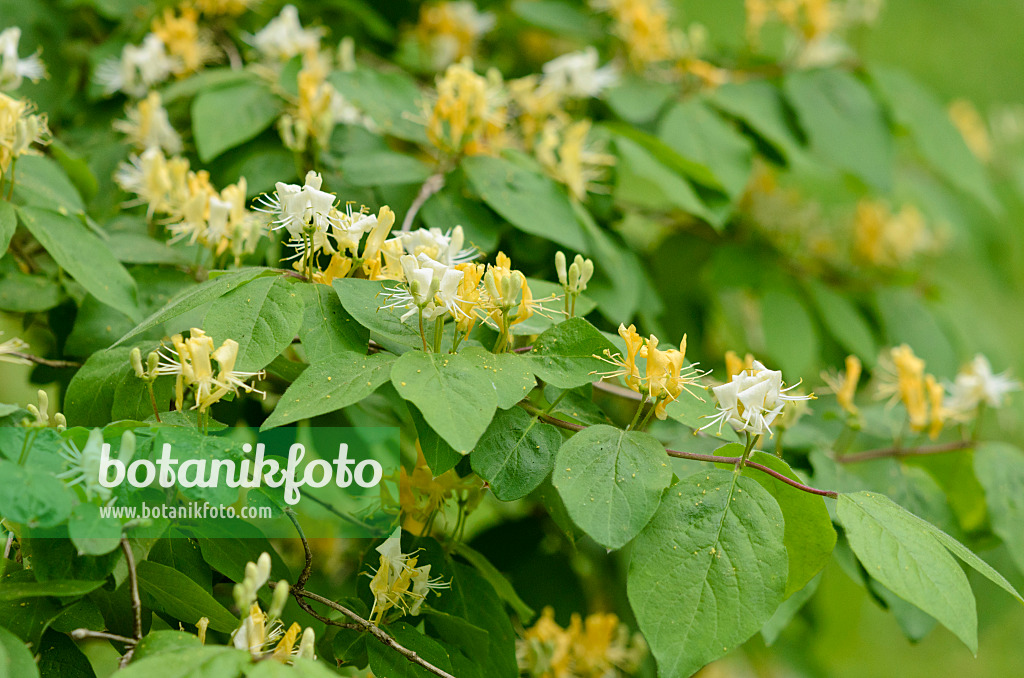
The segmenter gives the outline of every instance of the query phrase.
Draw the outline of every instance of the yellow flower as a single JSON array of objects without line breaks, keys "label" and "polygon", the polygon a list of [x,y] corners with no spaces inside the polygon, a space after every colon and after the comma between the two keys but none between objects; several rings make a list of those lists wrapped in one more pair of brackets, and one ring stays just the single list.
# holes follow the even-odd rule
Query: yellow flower
[{"label": "yellow flower", "polygon": [[165,8],[162,16],[153,20],[152,31],[165,45],[168,53],[179,61],[180,67],[174,70],[178,76],[183,76],[200,70],[204,64],[216,58],[217,53],[209,36],[201,30],[197,23],[198,13],[195,8],[183,4],[180,8],[180,16],[175,14],[173,9]]},{"label": "yellow flower", "polygon": [[993,154],[993,145],[985,123],[978,111],[969,101],[960,99],[950,103],[948,111],[950,118],[961,134],[969,149],[983,162],[990,162]]},{"label": "yellow flower", "polygon": [[431,565],[416,567],[417,559],[414,554],[406,554],[401,551],[400,532],[394,534],[376,549],[380,555],[379,566],[373,574],[369,587],[375,598],[370,618],[373,623],[380,624],[386,613],[394,608],[411,615],[417,615],[429,592],[450,588],[450,583],[443,581],[441,577],[430,578]]},{"label": "yellow flower", "polygon": [[725,353],[726,376],[730,379],[735,376],[744,371],[752,370],[755,359],[752,354],[748,353],[741,360],[735,351],[730,350]]},{"label": "yellow flower", "polygon": [[482,35],[491,30],[495,23],[495,16],[489,12],[481,13],[470,0],[461,0],[452,2],[427,2],[420,6],[419,20],[414,30],[414,35],[428,56],[434,70],[440,70],[454,62],[475,55],[477,45]]},{"label": "yellow flower", "polygon": [[34,107],[30,102],[13,98],[0,92],[0,174],[6,173],[14,160],[23,155],[36,155],[40,153],[32,146],[49,144],[51,139],[45,115],[33,113]]},{"label": "yellow flower", "polygon": [[597,150],[586,143],[591,126],[591,121],[585,119],[564,126],[552,118],[544,127],[540,140],[535,149],[537,158],[553,178],[567,186],[571,194],[578,200],[585,200],[588,191],[594,191],[599,187],[594,184],[606,178],[607,168],[615,164],[615,156]]},{"label": "yellow flower", "polygon": [[676,54],[669,28],[669,16],[667,7],[659,0],[592,0],[592,4],[597,8],[608,10],[612,16],[614,24],[613,31],[625,44],[629,60],[636,68],[642,68],[651,64],[672,59]]},{"label": "yellow flower", "polygon": [[605,678],[635,672],[646,654],[646,644],[640,634],[630,635],[628,628],[612,613],[594,613],[583,619],[577,614],[572,615],[569,626],[563,629],[555,620],[553,608],[546,607],[534,626],[524,632],[522,641],[517,642],[517,659],[520,668],[526,675],[544,678]]},{"label": "yellow flower", "polygon": [[[180,411],[184,404],[184,394],[186,387],[192,390],[195,400],[194,409],[204,412],[213,404],[229,393],[237,393],[239,389],[266,395],[244,380],[253,377],[262,378],[263,372],[247,372],[234,370],[240,345],[232,339],[227,339],[215,350],[213,340],[198,328],[191,328],[189,339],[185,339],[179,334],[172,336],[173,351],[167,354],[161,354],[162,361],[157,370],[160,375],[176,375],[176,406]],[[219,371],[215,374],[211,360],[217,363]]]},{"label": "yellow flower", "polygon": [[913,205],[904,205],[899,212],[894,214],[883,202],[863,200],[858,203],[854,221],[854,252],[862,259],[876,266],[897,267],[907,264],[918,254],[930,248],[933,242],[922,215]]},{"label": "yellow flower", "polygon": [[906,410],[912,430],[919,432],[925,430],[929,423],[928,398],[925,388],[925,362],[915,355],[911,347],[904,344],[891,349],[880,364],[882,371],[878,390],[880,397],[890,397],[890,404],[901,401]]},{"label": "yellow flower", "polygon": [[854,402],[855,394],[862,370],[862,363],[855,355],[848,355],[845,361],[845,371],[840,373],[823,373],[822,377],[832,391],[836,395],[837,401],[841,408],[852,415],[857,415],[859,411]]},{"label": "yellow flower", "polygon": [[507,114],[501,74],[491,68],[486,77],[473,72],[471,60],[466,59],[448,67],[442,77],[437,80],[436,98],[427,112],[427,135],[430,142],[442,152],[452,154],[465,153],[470,155],[495,153],[505,145]]},{"label": "yellow flower", "polygon": [[[307,637],[312,640],[311,630],[307,628],[305,634],[299,624],[293,622],[286,631],[281,620],[268,616],[260,607],[258,602],[254,602],[239,627],[231,635],[232,644],[236,649],[248,651],[254,660],[273,660],[288,665],[304,650],[294,647],[302,632],[303,645],[307,645]],[[202,627],[200,631],[204,639],[207,622],[203,625],[201,620]],[[305,648],[305,656],[310,655],[310,648]]]}]

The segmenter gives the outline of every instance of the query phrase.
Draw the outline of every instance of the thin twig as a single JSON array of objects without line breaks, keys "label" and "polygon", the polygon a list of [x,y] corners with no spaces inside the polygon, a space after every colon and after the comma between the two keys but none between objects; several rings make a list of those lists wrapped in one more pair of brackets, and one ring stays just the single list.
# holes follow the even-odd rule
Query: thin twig
[{"label": "thin twig", "polygon": [[135,641],[122,657],[119,664],[121,668],[127,665],[130,661],[134,652],[135,643],[141,641],[143,634],[142,630],[141,601],[139,593],[138,582],[135,559],[129,541],[126,537],[121,537],[121,548],[124,553],[128,570],[129,585],[133,612],[133,634]]},{"label": "thin twig", "polygon": [[[353,611],[327,598],[305,590],[304,586],[312,572],[312,554],[306,537],[293,511],[286,512],[296,530],[302,543],[304,552],[304,565],[297,581],[290,591],[300,608],[318,620],[325,624],[369,632],[379,641],[426,670],[442,678],[455,678],[455,676],[433,665],[421,657],[415,652],[404,647],[379,627],[363,618]],[[304,598],[310,599],[325,605],[339,612],[353,620],[356,624],[344,624],[323,616],[314,611]]]},{"label": "thin twig", "polygon": [[71,361],[46,359],[32,354],[21,352],[13,351],[7,353],[7,355],[22,359],[32,363],[54,368],[77,368],[83,365],[80,363]]},{"label": "thin twig", "polygon": [[[795,488],[815,495],[836,498],[839,494],[834,491],[814,488],[798,482],[766,466],[747,460],[744,465],[761,471]],[[545,421],[558,427],[576,432],[584,430],[586,426],[565,421],[548,415],[531,404],[522,401],[519,405],[532,414]],[[682,452],[674,450],[666,449],[666,453],[670,456],[690,460],[729,464],[738,464],[743,457],[726,457]]]},{"label": "thin twig", "polygon": [[967,449],[973,447],[976,443],[970,440],[964,440],[932,445],[906,448],[897,447],[883,448],[836,456],[835,461],[842,463],[855,463],[877,459],[890,457],[921,456],[945,453]]},{"label": "thin twig", "polygon": [[639,401],[643,399],[640,393],[616,384],[598,380],[592,384],[594,388],[624,398]]},{"label": "thin twig", "polygon": [[[757,469],[797,489],[816,495],[837,498],[838,493],[834,491],[817,489],[798,482],[771,468],[749,460],[745,462],[745,466]],[[690,453],[666,449],[667,454],[673,457],[691,460],[727,464],[736,464],[741,461],[743,457],[730,457]]]},{"label": "thin twig", "polygon": [[10,553],[12,549],[14,538],[14,533],[10,532],[7,537],[3,553],[3,559],[5,560],[9,559]]},{"label": "thin twig", "polygon": [[511,353],[528,353],[532,351],[534,347],[533,345],[524,346],[512,349]]},{"label": "thin twig", "polygon": [[80,640],[90,638],[109,640],[123,643],[129,647],[133,647],[138,643],[134,639],[112,633],[100,631],[95,631],[85,628],[78,628],[73,630],[70,635],[75,639]]},{"label": "thin twig", "polygon": [[402,224],[401,231],[406,232],[410,231],[415,218],[423,204],[432,196],[442,189],[445,184],[445,176],[443,172],[437,172],[426,179],[422,185],[420,190],[406,214]]}]

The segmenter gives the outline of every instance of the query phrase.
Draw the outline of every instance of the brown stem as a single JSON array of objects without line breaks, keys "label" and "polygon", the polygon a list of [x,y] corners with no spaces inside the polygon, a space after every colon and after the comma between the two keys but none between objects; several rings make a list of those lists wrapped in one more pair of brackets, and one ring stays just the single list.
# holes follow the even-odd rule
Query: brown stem
[{"label": "brown stem", "polygon": [[134,639],[111,633],[99,631],[95,631],[85,628],[77,628],[72,631],[70,635],[75,639],[80,640],[90,638],[109,640],[123,643],[129,647],[133,647],[138,643]]},{"label": "brown stem", "polygon": [[970,448],[974,446],[976,442],[969,440],[964,440],[932,445],[906,448],[898,447],[883,448],[850,454],[836,456],[835,461],[842,463],[857,463],[882,458],[912,456],[921,456],[951,452]]},{"label": "brown stem", "polygon": [[[327,598],[305,590],[304,586],[311,574],[312,564],[312,554],[306,537],[294,513],[286,512],[297,532],[304,548],[304,566],[295,585],[291,586],[290,591],[300,608],[318,620],[325,624],[369,632],[379,641],[397,652],[413,663],[442,678],[455,678],[454,676],[428,662],[415,652],[404,647],[379,627],[363,618],[353,611]],[[345,624],[325,617],[314,611],[304,598],[316,601],[337,611],[353,620],[355,624]]]},{"label": "brown stem", "polygon": [[123,536],[120,541],[128,569],[129,587],[133,613],[133,633],[134,641],[122,657],[119,664],[122,669],[130,662],[134,652],[135,646],[143,637],[141,610],[142,605],[139,593],[136,564],[129,540]]},{"label": "brown stem", "polygon": [[81,363],[71,361],[46,359],[32,354],[21,352],[13,351],[6,354],[8,355],[28,361],[32,363],[54,368],[76,368],[81,367]]},{"label": "brown stem", "polygon": [[406,232],[410,231],[415,218],[423,204],[432,196],[442,189],[445,184],[445,176],[443,171],[439,171],[426,179],[422,185],[420,190],[406,214],[401,227],[401,232]]},{"label": "brown stem", "polygon": [[[814,488],[798,482],[766,466],[746,460],[745,466],[757,469],[795,488],[815,495],[836,498],[839,494],[834,491]],[[524,402],[518,404],[527,411],[548,423],[564,429],[576,432],[584,430],[586,426],[565,421],[548,415],[531,404]],[[666,453],[670,456],[678,458],[715,463],[736,464],[742,461],[743,457],[726,457],[682,452],[674,450],[666,449]]]},{"label": "brown stem", "polygon": [[603,381],[597,381],[592,384],[595,389],[601,390],[613,395],[628,399],[639,401],[644,398],[637,392],[616,384]]}]

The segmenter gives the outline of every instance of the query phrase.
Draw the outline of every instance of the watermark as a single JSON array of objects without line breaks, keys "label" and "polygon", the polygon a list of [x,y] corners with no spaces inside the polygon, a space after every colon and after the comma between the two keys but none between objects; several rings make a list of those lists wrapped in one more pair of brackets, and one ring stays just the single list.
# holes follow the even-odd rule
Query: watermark
[{"label": "watermark", "polygon": [[233,506],[217,505],[195,502],[173,505],[164,504],[150,505],[144,502],[139,506],[120,506],[116,505],[100,506],[99,516],[104,519],[115,519],[125,521],[158,519],[169,520],[183,519],[194,520],[214,520],[257,519],[270,520],[275,516],[271,506],[241,506],[238,510]]}]

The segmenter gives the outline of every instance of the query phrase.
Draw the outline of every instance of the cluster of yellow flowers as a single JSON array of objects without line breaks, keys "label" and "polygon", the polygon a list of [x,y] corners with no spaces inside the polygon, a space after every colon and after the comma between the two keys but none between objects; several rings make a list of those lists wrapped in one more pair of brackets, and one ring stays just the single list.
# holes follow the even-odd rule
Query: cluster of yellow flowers
[{"label": "cluster of yellow flowers", "polygon": [[[657,402],[653,413],[661,420],[667,419],[666,406],[685,392],[702,400],[688,388],[694,386],[701,387],[698,380],[707,373],[697,369],[698,363],[685,364],[686,336],[682,339],[678,350],[671,348],[664,350],[658,349],[659,341],[653,334],[647,340],[640,336],[633,325],[628,326],[620,325],[618,332],[626,345],[626,354],[612,353],[606,349],[603,359],[616,367],[614,371],[602,373],[603,377],[624,377],[626,386],[636,392],[645,395],[647,399]],[[645,373],[641,374],[637,361],[638,357],[645,359]]]},{"label": "cluster of yellow flowers", "polygon": [[[179,333],[170,338],[173,348],[165,353],[161,351],[157,375],[176,375],[176,409],[181,410],[184,405],[186,389],[191,390],[195,403],[192,409],[196,409],[202,414],[213,404],[231,392],[237,394],[239,389],[266,395],[245,381],[251,378],[262,378],[265,373],[239,371],[235,369],[239,348],[237,341],[228,338],[216,349],[213,339],[201,329],[193,327],[187,340]],[[218,368],[215,372],[212,361],[216,362]]]},{"label": "cluster of yellow flowers", "polygon": [[935,248],[936,239],[929,229],[920,211],[912,205],[905,205],[895,214],[884,202],[864,199],[857,204],[853,225],[854,231],[854,253],[860,260],[875,266],[885,268],[897,268],[909,264],[917,255]]},{"label": "cluster of yellow flowers", "polygon": [[808,67],[833,63],[846,55],[848,51],[838,39],[838,34],[852,26],[872,24],[877,18],[882,5],[882,0],[745,0],[747,20],[747,37],[752,45],[758,46],[763,28],[769,23],[778,22],[787,28],[792,38],[791,50],[799,65]]},{"label": "cluster of yellow flowers", "polygon": [[431,565],[416,566],[417,558],[415,554],[402,553],[399,533],[395,533],[376,549],[380,555],[379,566],[375,571],[370,582],[370,589],[374,596],[374,603],[371,611],[370,620],[378,625],[390,610],[398,608],[402,613],[417,616],[429,592],[450,588],[450,582],[444,582],[440,577],[430,578]]},{"label": "cluster of yellow flowers", "polygon": [[495,16],[489,12],[480,12],[471,0],[458,0],[454,1],[428,2],[421,5],[418,22],[412,31],[412,35],[422,53],[426,56],[433,70],[440,71],[456,61],[475,55],[480,39],[495,26]]},{"label": "cluster of yellow flowers", "polygon": [[[429,535],[439,514],[453,499],[457,500],[461,510],[467,513],[473,510],[483,498],[482,482],[472,476],[461,479],[453,469],[435,477],[422,454],[419,441],[417,441],[417,463],[411,473],[403,465],[399,472],[399,497],[397,505],[401,513],[402,526],[405,531],[419,535]],[[382,502],[385,506],[396,506],[394,500],[388,492],[386,486],[381,484]]]},{"label": "cluster of yellow flowers", "polygon": [[471,60],[465,59],[449,66],[437,81],[435,98],[426,104],[426,124],[428,140],[443,153],[451,155],[495,154],[507,146],[508,103],[503,80],[497,69],[490,69],[485,77],[474,72]]},{"label": "cluster of yellow flowers", "polygon": [[611,14],[614,24],[613,33],[624,42],[629,60],[634,66],[641,67],[673,59],[679,55],[671,33],[668,8],[661,0],[591,0],[594,8],[606,10]]},{"label": "cluster of yellow flowers", "polygon": [[39,154],[35,146],[48,144],[51,139],[45,114],[34,114],[35,107],[30,101],[17,99],[0,92],[0,180],[7,172],[20,156],[28,154]]},{"label": "cluster of yellow flowers", "polygon": [[535,624],[525,631],[522,639],[517,642],[517,660],[524,675],[534,678],[612,678],[619,675],[632,675],[639,667],[647,652],[646,642],[639,633],[630,634],[628,628],[612,613],[593,613],[583,619],[577,614],[573,614],[568,627],[563,628],[555,621],[553,608],[547,606]]}]

